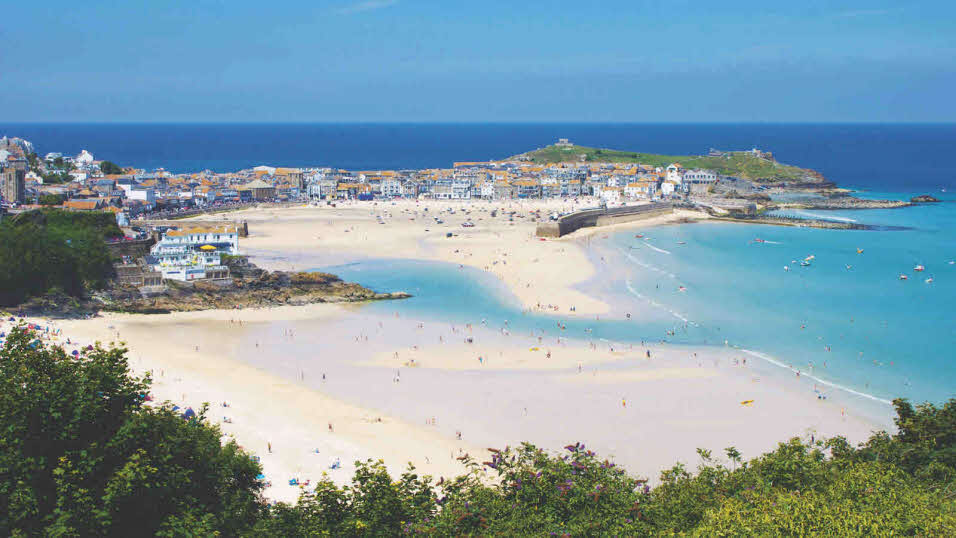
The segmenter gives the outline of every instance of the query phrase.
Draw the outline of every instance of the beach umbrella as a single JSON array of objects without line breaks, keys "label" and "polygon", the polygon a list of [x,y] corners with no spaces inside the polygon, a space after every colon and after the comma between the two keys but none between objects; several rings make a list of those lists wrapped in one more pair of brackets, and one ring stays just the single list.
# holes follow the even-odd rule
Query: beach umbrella
[{"label": "beach umbrella", "polygon": [[216,247],[211,245],[204,245],[199,248],[204,251],[209,251],[216,250]]}]

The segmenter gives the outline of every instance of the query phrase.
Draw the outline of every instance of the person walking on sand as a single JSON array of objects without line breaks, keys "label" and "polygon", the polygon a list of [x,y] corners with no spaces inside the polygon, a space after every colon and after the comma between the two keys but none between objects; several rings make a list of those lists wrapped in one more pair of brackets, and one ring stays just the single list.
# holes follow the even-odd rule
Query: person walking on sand
[{"label": "person walking on sand", "polygon": [[273,453],[272,452],[272,449],[271,442],[267,442],[267,449],[269,454]]}]

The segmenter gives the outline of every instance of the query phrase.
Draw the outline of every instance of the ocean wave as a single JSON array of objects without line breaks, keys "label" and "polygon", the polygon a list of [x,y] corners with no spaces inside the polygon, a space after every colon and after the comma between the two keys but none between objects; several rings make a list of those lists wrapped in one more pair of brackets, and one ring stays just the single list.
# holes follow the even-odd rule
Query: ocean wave
[{"label": "ocean wave", "polygon": [[666,250],[662,249],[661,249],[653,245],[647,241],[645,241],[644,244],[653,250],[658,252],[667,254],[671,254],[672,253]]},{"label": "ocean wave", "polygon": [[693,326],[699,326],[697,323],[690,320],[684,316],[668,307],[645,296],[633,288],[632,284],[629,280],[625,280],[625,285],[629,293],[655,307],[666,311],[676,318],[684,322]]},{"label": "ocean wave", "polygon": [[820,384],[839,390],[877,402],[892,405],[891,401],[844,386],[815,376],[796,369],[768,355],[754,351],[745,349],[741,349],[742,352],[765,361],[776,366],[789,370],[795,373],[799,372],[801,376],[803,376],[813,380]]},{"label": "ocean wave", "polygon": [[667,276],[673,279],[679,279],[676,275],[660,268],[642,261],[636,258],[626,251],[622,249],[621,253],[631,261],[640,266]]}]

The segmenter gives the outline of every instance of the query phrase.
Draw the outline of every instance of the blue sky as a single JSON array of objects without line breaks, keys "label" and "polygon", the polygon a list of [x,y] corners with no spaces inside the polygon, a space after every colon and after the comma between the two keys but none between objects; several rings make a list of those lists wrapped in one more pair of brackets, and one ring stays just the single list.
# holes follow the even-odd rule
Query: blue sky
[{"label": "blue sky", "polygon": [[418,121],[785,122],[789,121],[896,122],[956,122],[956,2],[828,2],[809,0],[777,6],[765,1],[694,2],[677,0],[580,2],[391,0],[291,1],[202,0],[152,1],[7,2],[0,17],[0,118],[4,121],[320,121]]}]

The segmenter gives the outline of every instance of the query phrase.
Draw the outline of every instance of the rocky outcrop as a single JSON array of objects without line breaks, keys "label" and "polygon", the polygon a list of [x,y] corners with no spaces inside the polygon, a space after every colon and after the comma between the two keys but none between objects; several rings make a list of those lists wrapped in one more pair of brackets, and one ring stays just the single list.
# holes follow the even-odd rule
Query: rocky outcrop
[{"label": "rocky outcrop", "polygon": [[940,202],[940,200],[930,195],[925,194],[923,195],[919,195],[911,198],[909,202],[916,203],[933,203]]},{"label": "rocky outcrop", "polygon": [[310,273],[272,272],[258,270],[251,276],[234,278],[230,281],[207,282],[201,281],[186,283],[167,281],[168,289],[165,293],[145,298],[136,288],[119,287],[111,291],[105,299],[104,310],[140,313],[161,313],[165,312],[312,304],[317,303],[338,303],[398,299],[410,297],[405,292],[377,293],[356,283],[345,282],[334,275],[323,273]]},{"label": "rocky outcrop", "polygon": [[900,200],[886,200],[857,198],[849,196],[834,196],[829,198],[809,200],[797,202],[776,203],[770,207],[777,208],[812,209],[822,210],[831,209],[885,209],[912,206],[911,202]]}]

